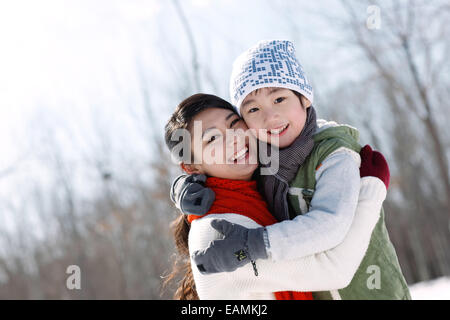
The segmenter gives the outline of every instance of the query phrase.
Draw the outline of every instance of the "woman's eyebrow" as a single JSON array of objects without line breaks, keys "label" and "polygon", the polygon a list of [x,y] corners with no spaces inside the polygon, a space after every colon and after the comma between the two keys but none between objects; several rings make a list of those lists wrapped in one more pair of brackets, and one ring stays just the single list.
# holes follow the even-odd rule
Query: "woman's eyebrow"
[{"label": "woman's eyebrow", "polygon": [[225,119],[227,121],[234,115],[238,115],[236,113],[232,112],[230,114],[229,113]]},{"label": "woman's eyebrow", "polygon": [[[214,127],[213,125],[212,127],[205,129],[202,134],[202,139],[206,133],[211,130],[216,129],[215,125]],[[234,115],[239,116],[236,113],[232,112],[225,117],[225,121],[227,121]]]}]

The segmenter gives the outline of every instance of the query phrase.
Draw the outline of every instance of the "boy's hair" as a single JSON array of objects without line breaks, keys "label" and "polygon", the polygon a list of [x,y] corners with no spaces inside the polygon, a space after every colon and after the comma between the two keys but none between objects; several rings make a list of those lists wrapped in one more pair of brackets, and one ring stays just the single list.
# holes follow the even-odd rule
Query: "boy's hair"
[{"label": "boy's hair", "polygon": [[[170,151],[181,141],[173,141],[172,138],[173,134],[179,129],[189,129],[192,120],[196,115],[205,110],[211,108],[227,109],[239,115],[235,107],[225,100],[217,96],[209,94],[198,93],[191,96],[182,101],[177,107],[165,126],[165,142]],[[184,155],[180,154],[181,158]]]}]

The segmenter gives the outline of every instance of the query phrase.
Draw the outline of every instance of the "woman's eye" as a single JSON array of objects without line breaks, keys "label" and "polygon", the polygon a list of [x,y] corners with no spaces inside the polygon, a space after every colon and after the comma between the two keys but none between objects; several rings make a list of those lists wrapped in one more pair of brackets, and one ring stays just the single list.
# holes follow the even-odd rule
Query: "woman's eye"
[{"label": "woman's eye", "polygon": [[216,136],[211,136],[207,142],[208,143],[209,143],[215,140],[216,138]]},{"label": "woman's eye", "polygon": [[241,120],[241,118],[237,118],[233,120],[230,125],[230,128],[234,126],[237,122]]},{"label": "woman's eye", "polygon": [[280,97],[276,99],[275,100],[275,104],[280,103],[286,99],[284,97]]},{"label": "woman's eye", "polygon": [[249,108],[248,113],[253,113],[259,110],[259,109],[255,107],[250,109]]}]

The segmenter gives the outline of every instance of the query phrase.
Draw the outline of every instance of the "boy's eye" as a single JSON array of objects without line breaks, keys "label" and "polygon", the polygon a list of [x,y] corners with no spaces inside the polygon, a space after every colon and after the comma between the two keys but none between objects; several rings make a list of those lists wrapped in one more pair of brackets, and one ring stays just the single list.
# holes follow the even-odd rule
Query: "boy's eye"
[{"label": "boy's eye", "polygon": [[253,113],[259,110],[258,108],[254,107],[255,108],[250,108],[248,111],[248,113]]},{"label": "boy's eye", "polygon": [[280,97],[276,99],[275,100],[275,104],[280,103],[286,99],[284,97]]}]

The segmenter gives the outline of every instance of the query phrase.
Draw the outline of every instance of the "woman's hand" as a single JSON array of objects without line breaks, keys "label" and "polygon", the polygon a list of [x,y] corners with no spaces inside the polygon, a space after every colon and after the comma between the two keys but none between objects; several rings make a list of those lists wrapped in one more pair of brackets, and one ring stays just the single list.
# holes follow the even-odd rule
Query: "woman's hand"
[{"label": "woman's hand", "polygon": [[188,175],[184,174],[177,177],[172,183],[170,195],[171,199],[182,212],[187,215],[191,214],[194,215],[203,215],[207,213],[215,199],[215,195],[212,189],[205,187],[206,175],[198,174]]}]

